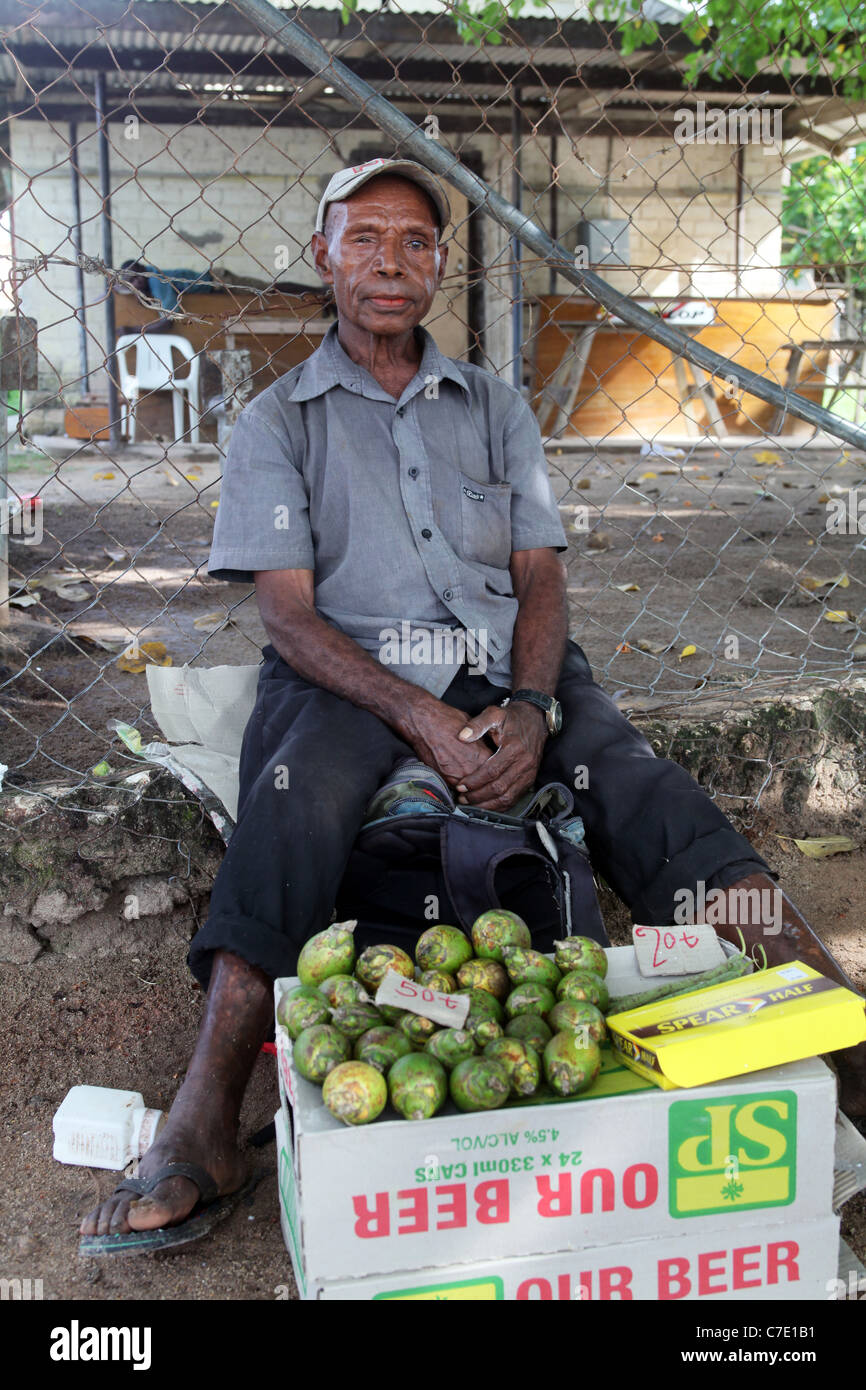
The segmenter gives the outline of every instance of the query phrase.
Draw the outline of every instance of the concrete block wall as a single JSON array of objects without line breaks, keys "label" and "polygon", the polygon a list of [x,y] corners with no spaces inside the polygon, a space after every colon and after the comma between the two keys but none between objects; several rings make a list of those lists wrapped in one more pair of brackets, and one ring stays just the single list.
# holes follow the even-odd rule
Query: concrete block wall
[{"label": "concrete block wall", "polygon": [[[143,122],[111,124],[113,264],[138,257],[162,268],[223,269],[267,282],[277,277],[318,285],[307,249],[317,200],[333,171],[380,144],[378,131],[357,126],[335,137],[336,149],[316,130],[232,126],[156,127]],[[735,253],[735,147],[683,145],[655,140],[612,141],[590,135],[570,149],[564,137],[559,140],[560,233],[573,244],[576,223],[586,217],[614,216],[630,218],[630,257],[636,269],[608,269],[605,277],[626,293],[676,295],[692,287],[697,293],[724,294],[732,290]],[[16,257],[27,260],[43,255],[72,261],[72,193],[66,132],[42,122],[15,118],[11,129]],[[40,387],[72,402],[81,394],[74,267],[52,262],[25,278],[20,291],[24,311],[35,316],[40,328]],[[743,245],[745,290],[758,296],[775,292],[780,251],[781,160],[758,145],[746,148],[746,198]],[[511,358],[511,250],[504,232],[485,218],[483,225],[488,366],[505,371]],[[102,230],[95,126],[79,126],[83,250],[90,256],[102,257]],[[549,225],[551,174],[547,139],[528,140],[522,155],[527,207],[541,225]],[[101,389],[104,352],[103,277],[85,275],[92,389]],[[483,157],[488,180],[507,197],[511,192],[511,157],[505,140],[486,134],[472,142]],[[547,293],[550,274],[524,253],[525,293]]]}]

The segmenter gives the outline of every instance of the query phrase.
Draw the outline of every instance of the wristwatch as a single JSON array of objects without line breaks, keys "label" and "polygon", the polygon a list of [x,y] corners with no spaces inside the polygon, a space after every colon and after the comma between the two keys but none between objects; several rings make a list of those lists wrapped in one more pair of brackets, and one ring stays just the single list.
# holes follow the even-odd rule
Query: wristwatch
[{"label": "wristwatch", "polygon": [[532,689],[522,689],[513,693],[505,703],[523,701],[532,704],[544,712],[548,731],[551,736],[557,735],[562,727],[562,715],[560,703],[553,697]]}]

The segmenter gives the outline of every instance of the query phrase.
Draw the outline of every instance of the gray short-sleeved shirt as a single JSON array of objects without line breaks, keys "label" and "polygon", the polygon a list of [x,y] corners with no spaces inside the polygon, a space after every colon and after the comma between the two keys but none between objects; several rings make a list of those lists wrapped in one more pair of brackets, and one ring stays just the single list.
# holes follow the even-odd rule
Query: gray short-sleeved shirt
[{"label": "gray short-sleeved shirt", "polygon": [[417,329],[424,350],[419,370],[397,401],[343,351],[333,324],[317,351],[255,398],[240,414],[228,448],[208,572],[212,577],[250,583],[256,570],[312,569],[317,613],[402,677],[441,696],[464,660],[497,682],[508,685],[513,626],[517,610],[508,564],[513,550],[567,547],[534,415],[517,390],[482,369],[444,357],[427,331]]}]

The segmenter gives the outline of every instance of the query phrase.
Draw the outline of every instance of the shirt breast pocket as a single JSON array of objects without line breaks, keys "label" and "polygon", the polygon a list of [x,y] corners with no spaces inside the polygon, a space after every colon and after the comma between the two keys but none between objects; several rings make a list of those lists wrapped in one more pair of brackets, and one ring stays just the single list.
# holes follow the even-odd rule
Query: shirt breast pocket
[{"label": "shirt breast pocket", "polygon": [[494,484],[479,482],[460,471],[459,475],[461,511],[463,556],[468,560],[501,569],[508,568],[511,556],[511,484],[504,483]]}]

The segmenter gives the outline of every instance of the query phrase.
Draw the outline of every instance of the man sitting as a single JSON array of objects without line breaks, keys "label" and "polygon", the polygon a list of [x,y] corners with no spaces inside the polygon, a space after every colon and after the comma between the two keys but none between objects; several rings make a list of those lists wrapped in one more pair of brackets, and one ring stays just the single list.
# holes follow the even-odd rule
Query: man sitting
[{"label": "man sitting", "polygon": [[[683,768],[658,757],[595,682],[582,650],[567,638],[565,541],[534,415],[516,390],[480,368],[444,358],[421,325],[447,268],[448,199],[430,172],[408,161],[377,160],[333,176],[320,205],[311,246],[318,274],[333,290],[339,318],[317,351],[259,395],[240,415],[228,452],[209,572],[228,581],[253,581],[269,641],[241,754],[239,818],[214,886],[208,920],[191,944],[190,967],[209,992],[199,1039],[166,1127],[139,1166],[142,1178],[173,1162],[199,1165],[222,1195],[242,1185],[237,1123],[244,1090],[273,1016],[272,979],[294,973],[301,945],[331,919],[337,891],[370,799],[399,760],[413,754],[441,774],[463,804],[505,811],[531,786],[554,780],[573,786],[593,864],[642,923],[670,923],[678,891],[755,889],[748,903],[775,904],[768,920],[737,921],[749,945],[762,940],[770,963],[798,957],[846,984],[848,980],[771,878],[769,868]],[[83,1221],[85,1235],[139,1231],[183,1222],[202,1195],[191,1177],[173,1174],[141,1200],[121,1190]],[[864,1113],[863,1046],[838,1056],[847,1107]],[[445,632],[463,634],[470,661],[462,661],[459,643],[432,640]],[[393,644],[406,623],[411,639]]]}]

